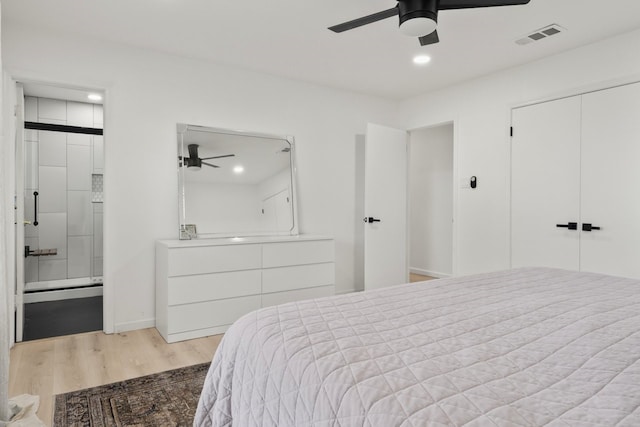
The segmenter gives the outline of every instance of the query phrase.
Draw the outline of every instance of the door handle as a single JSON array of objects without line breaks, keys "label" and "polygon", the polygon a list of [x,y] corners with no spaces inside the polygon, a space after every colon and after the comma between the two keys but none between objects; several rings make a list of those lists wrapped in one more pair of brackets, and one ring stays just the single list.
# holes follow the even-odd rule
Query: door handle
[{"label": "door handle", "polygon": [[582,226],[582,231],[585,231],[590,232],[593,230],[599,230],[602,229],[598,226],[593,226],[592,224],[588,223],[583,223]]},{"label": "door handle", "polygon": [[362,220],[367,223],[382,222],[380,221],[382,220],[371,217],[366,217]]},{"label": "door handle", "polygon": [[566,224],[557,224],[556,227],[561,228],[566,228],[570,230],[577,230],[578,226],[579,225],[575,222],[570,222]]},{"label": "door handle", "polygon": [[38,210],[37,205],[38,197],[39,193],[36,191],[33,192],[34,198],[34,219],[33,224],[34,226],[38,226],[37,214]]}]

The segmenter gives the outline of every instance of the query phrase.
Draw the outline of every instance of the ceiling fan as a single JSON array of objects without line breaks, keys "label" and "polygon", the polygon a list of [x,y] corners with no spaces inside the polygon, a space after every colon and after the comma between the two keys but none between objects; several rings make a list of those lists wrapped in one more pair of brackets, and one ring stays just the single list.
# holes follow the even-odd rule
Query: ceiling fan
[{"label": "ceiling fan", "polygon": [[339,33],[395,16],[399,17],[400,31],[409,36],[418,37],[422,46],[438,43],[439,39],[436,29],[437,25],[438,11],[443,10],[501,6],[520,5],[528,4],[530,0],[398,0],[397,5],[393,8],[330,27],[329,30]]},{"label": "ceiling fan", "polygon": [[219,168],[220,166],[213,164],[205,162],[204,160],[218,159],[219,158],[234,157],[236,154],[229,154],[225,155],[202,158],[198,157],[198,144],[189,144],[188,147],[189,157],[185,157],[179,156],[180,163],[180,167],[184,166],[183,165],[192,170],[200,170],[202,165],[206,165],[215,168]]}]

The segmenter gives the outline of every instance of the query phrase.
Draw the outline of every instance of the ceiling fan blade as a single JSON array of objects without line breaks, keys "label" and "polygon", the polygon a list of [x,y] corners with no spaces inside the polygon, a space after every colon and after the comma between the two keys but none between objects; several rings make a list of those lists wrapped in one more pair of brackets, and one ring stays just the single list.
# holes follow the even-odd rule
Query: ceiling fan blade
[{"label": "ceiling fan blade", "polygon": [[201,158],[201,160],[207,160],[220,158],[233,157],[236,155],[234,154],[231,154],[227,155],[215,156],[211,157]]},{"label": "ceiling fan blade", "polygon": [[440,10],[463,9],[484,7],[507,6],[528,4],[531,0],[440,0],[438,8]]},{"label": "ceiling fan blade", "polygon": [[329,30],[339,33],[372,23],[398,15],[398,6],[387,10],[363,17],[350,21],[330,27],[329,26]]},{"label": "ceiling fan blade", "polygon": [[200,163],[214,168],[219,168],[219,166],[205,162],[204,161]]},{"label": "ceiling fan blade", "polygon": [[198,158],[198,144],[189,144],[188,147],[189,157],[194,159]]},{"label": "ceiling fan blade", "polygon": [[432,33],[425,36],[419,38],[419,39],[421,46],[424,46],[438,43],[439,41],[437,30],[432,32]]}]

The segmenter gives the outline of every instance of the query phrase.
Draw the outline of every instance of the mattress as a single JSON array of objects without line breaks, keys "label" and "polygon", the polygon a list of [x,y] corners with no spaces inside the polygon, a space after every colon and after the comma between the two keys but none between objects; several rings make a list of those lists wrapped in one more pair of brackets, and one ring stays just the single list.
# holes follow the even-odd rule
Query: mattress
[{"label": "mattress", "polygon": [[552,269],[529,268],[403,285],[378,290],[291,303],[255,311],[239,319],[225,334],[207,375],[194,422],[195,426],[381,426],[640,426],[640,281],[630,279]]}]

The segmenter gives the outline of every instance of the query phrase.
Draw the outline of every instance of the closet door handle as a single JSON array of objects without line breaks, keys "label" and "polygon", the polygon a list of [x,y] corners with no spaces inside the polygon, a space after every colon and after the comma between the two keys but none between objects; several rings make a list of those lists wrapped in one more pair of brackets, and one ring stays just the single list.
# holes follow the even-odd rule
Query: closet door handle
[{"label": "closet door handle", "polygon": [[593,226],[592,224],[588,223],[583,223],[582,226],[582,231],[590,232],[593,230],[599,230],[602,229],[598,226]]},{"label": "closet door handle", "polygon": [[380,221],[382,220],[371,217],[365,217],[364,220],[364,222],[371,223],[378,222],[382,222]]},{"label": "closet door handle", "polygon": [[37,208],[38,202],[38,197],[39,193],[36,191],[33,192],[34,198],[34,220],[32,224],[35,226],[38,226],[38,222],[37,218],[38,206]]},{"label": "closet door handle", "polygon": [[579,225],[575,222],[570,222],[566,224],[557,224],[556,227],[561,228],[566,228],[570,230],[577,230],[578,226]]}]

